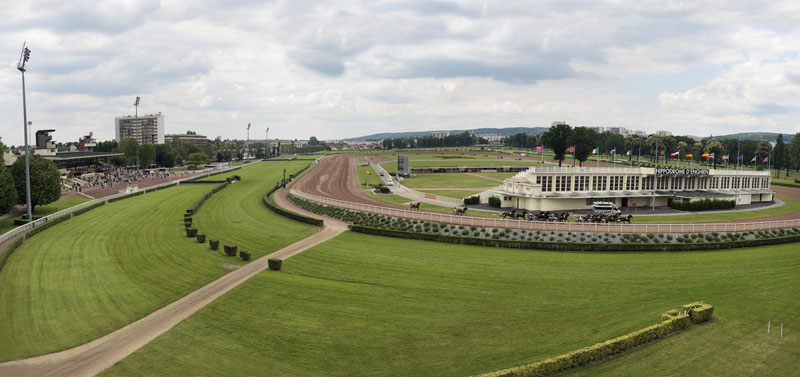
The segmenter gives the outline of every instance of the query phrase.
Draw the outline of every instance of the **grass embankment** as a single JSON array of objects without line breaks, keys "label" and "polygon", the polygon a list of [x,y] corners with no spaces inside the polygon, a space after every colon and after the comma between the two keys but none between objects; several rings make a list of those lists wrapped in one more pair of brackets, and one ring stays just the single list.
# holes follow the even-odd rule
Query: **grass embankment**
[{"label": "grass embankment", "polygon": [[[27,241],[12,255],[0,275],[0,362],[66,349],[95,339],[146,315],[230,271],[224,266],[237,260],[185,236],[182,218],[185,211],[205,193],[212,189],[214,185],[185,185],[162,190],[108,204],[50,228]],[[220,225],[211,234],[247,247],[255,256],[276,250],[307,235],[311,227],[278,218],[252,197],[252,186],[237,182],[216,195],[225,194],[228,199],[223,204],[213,196],[200,211],[218,211]],[[266,182],[273,181],[279,169],[255,169],[250,179],[256,181],[255,175],[264,174]],[[262,182],[259,192],[262,196],[269,186]],[[253,233],[246,238],[240,236],[245,228]],[[249,223],[271,218],[261,225]],[[264,212],[264,216],[254,215],[258,211]],[[237,216],[226,219],[232,212]],[[256,246],[255,236],[261,240]],[[248,198],[239,200],[239,194]],[[224,212],[219,208],[228,205]]]},{"label": "grass embankment", "polygon": [[[402,181],[402,184],[407,187],[416,189],[425,188],[439,188],[458,189],[469,188],[486,189],[498,186],[501,182],[486,177],[463,173],[434,173],[432,174],[419,174],[412,178],[407,178]],[[502,174],[512,174],[510,173],[499,173]]]},{"label": "grass embankment", "polygon": [[[319,228],[297,222],[289,221],[264,207],[262,199],[267,190],[273,186],[277,180],[282,179],[283,169],[287,169],[287,174],[294,173],[309,164],[309,160],[296,162],[278,161],[253,164],[237,170],[232,173],[241,176],[242,180],[232,184],[206,201],[198,214],[194,217],[195,227],[208,238],[219,239],[220,245],[235,244],[242,250],[251,252],[253,259],[263,256],[311,234]],[[231,258],[229,263],[243,263],[239,258]]]},{"label": "grass embankment", "polygon": [[713,222],[727,221],[746,220],[760,221],[761,218],[786,214],[800,210],[800,202],[791,198],[779,195],[775,195],[776,198],[785,202],[785,205],[773,208],[748,211],[728,212],[716,213],[688,212],[684,215],[666,216],[650,216],[638,217],[634,216],[633,222],[639,224],[668,223],[690,223]]},{"label": "grass embankment", "polygon": [[[74,206],[92,200],[84,197],[73,197],[69,198],[64,198],[60,199],[55,202],[45,205],[36,206],[32,214],[34,218],[48,215]],[[0,220],[0,234],[7,232],[17,227],[19,225],[14,225],[14,219],[22,218],[20,217],[25,214],[24,212]]]},{"label": "grass embankment", "polygon": [[[800,256],[794,244],[723,252],[590,254],[496,249],[423,242],[347,233],[285,261],[282,272],[264,272],[238,287],[107,371],[105,375],[128,376],[161,374],[175,376],[250,375],[301,375],[305,376],[386,375],[423,376],[470,375],[533,362],[611,338],[659,322],[662,311],[699,299],[716,305],[714,322],[693,328],[622,357],[632,361],[630,369],[607,369],[605,375],[786,375],[792,374],[800,360],[800,338],[793,336],[765,340],[766,320],[798,323],[800,304],[795,295],[800,288]],[[644,355],[657,355],[653,366]]]}]

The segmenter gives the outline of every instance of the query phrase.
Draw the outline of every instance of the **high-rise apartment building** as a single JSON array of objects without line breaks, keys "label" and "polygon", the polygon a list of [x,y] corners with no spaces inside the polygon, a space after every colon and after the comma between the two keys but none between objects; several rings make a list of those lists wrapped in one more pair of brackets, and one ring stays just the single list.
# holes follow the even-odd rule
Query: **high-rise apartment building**
[{"label": "high-rise apartment building", "polygon": [[133,138],[137,140],[139,144],[147,143],[154,144],[162,144],[165,142],[164,137],[164,117],[160,111],[159,113],[140,116],[124,116],[115,118],[115,133],[117,142],[124,138]]}]

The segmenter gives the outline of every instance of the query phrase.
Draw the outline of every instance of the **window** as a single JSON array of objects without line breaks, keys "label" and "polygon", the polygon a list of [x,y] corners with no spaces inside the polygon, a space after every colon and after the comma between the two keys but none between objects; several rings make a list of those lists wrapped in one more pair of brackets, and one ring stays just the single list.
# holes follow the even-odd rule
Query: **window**
[{"label": "window", "polygon": [[653,186],[654,178],[653,176],[647,176],[642,179],[642,190],[653,190]]},{"label": "window", "polygon": [[589,178],[588,176],[576,176],[575,183],[575,191],[584,191],[588,190]]},{"label": "window", "polygon": [[543,192],[547,192],[552,191],[552,176],[543,176],[542,179],[542,190]]}]

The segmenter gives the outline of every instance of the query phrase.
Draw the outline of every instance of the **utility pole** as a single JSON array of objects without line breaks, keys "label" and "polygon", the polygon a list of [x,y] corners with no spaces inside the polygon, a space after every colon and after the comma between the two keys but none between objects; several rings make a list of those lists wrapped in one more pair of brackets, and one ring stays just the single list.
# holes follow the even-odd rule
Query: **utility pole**
[{"label": "utility pole", "polygon": [[25,155],[25,169],[26,191],[26,196],[27,218],[29,222],[33,221],[32,216],[32,210],[30,188],[30,178],[29,153],[28,127],[26,103],[25,82],[24,73],[27,71],[25,66],[29,58],[31,52],[24,43],[19,62],[17,66],[18,70],[21,72],[22,78],[23,109],[24,127]]}]

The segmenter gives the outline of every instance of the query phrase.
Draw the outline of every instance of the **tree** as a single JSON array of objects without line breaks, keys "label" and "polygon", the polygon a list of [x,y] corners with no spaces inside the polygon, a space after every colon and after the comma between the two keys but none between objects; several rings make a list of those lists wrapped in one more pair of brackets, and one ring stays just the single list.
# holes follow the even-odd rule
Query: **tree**
[{"label": "tree", "polygon": [[569,144],[574,145],[575,147],[575,159],[579,161],[580,166],[587,160],[595,146],[597,139],[597,133],[589,128],[583,127],[577,127],[572,130],[569,139]]},{"label": "tree", "polygon": [[161,166],[168,168],[171,168],[175,166],[176,158],[174,153],[170,151],[169,151],[165,153],[162,159]]},{"label": "tree", "polygon": [[132,138],[122,138],[116,151],[123,153],[126,161],[125,165],[131,165],[137,162],[136,158],[139,145],[136,139]]},{"label": "tree", "polygon": [[759,163],[763,162],[764,158],[768,158],[772,150],[772,146],[769,141],[765,140],[758,140],[754,153],[756,159],[755,163]]},{"label": "tree", "polygon": [[796,170],[796,171],[800,170],[800,131],[794,137],[790,145],[790,153],[791,168]]},{"label": "tree", "polygon": [[713,160],[714,162],[714,168],[716,169],[717,165],[717,161],[721,161],[722,155],[724,152],[724,148],[721,142],[715,138],[710,138],[706,143],[704,149],[704,153],[714,154]]},{"label": "tree", "polygon": [[777,169],[776,173],[776,177],[780,177],[780,172],[785,166],[788,172],[787,162],[788,158],[787,148],[783,140],[782,133],[777,136],[776,144],[773,150],[772,157],[772,165]]},{"label": "tree", "polygon": [[193,165],[194,168],[197,168],[197,165],[205,164],[209,161],[207,157],[204,153],[196,152],[189,155],[186,160],[186,163]]},{"label": "tree", "polygon": [[[17,192],[11,171],[5,167],[5,163],[0,162],[0,214],[5,214],[12,210],[17,203]],[[0,142],[0,154],[3,154],[3,147]]]},{"label": "tree", "polygon": [[156,150],[154,144],[145,143],[141,145],[140,144],[138,153],[139,157],[140,165],[143,169],[149,166],[155,161],[155,152]]},{"label": "tree", "polygon": [[543,138],[544,143],[549,147],[553,149],[555,155],[554,159],[558,161],[560,167],[564,158],[565,151],[568,146],[569,137],[571,133],[571,126],[564,124],[559,124],[557,125],[553,125],[548,131],[544,133]]},{"label": "tree", "polygon": [[311,136],[309,140],[308,145],[319,145],[320,143],[316,137],[315,136]]},{"label": "tree", "polygon": [[684,141],[678,141],[676,146],[680,154],[679,157],[681,156],[685,156],[686,153],[688,149],[688,144]]},{"label": "tree", "polygon": [[[58,200],[61,194],[61,183],[60,174],[54,162],[36,154],[32,154],[29,158],[30,177],[31,211],[34,211],[36,205],[41,205],[48,204]],[[17,192],[17,202],[20,204],[26,204],[25,164],[23,159],[19,159],[12,165],[11,169]]]}]

